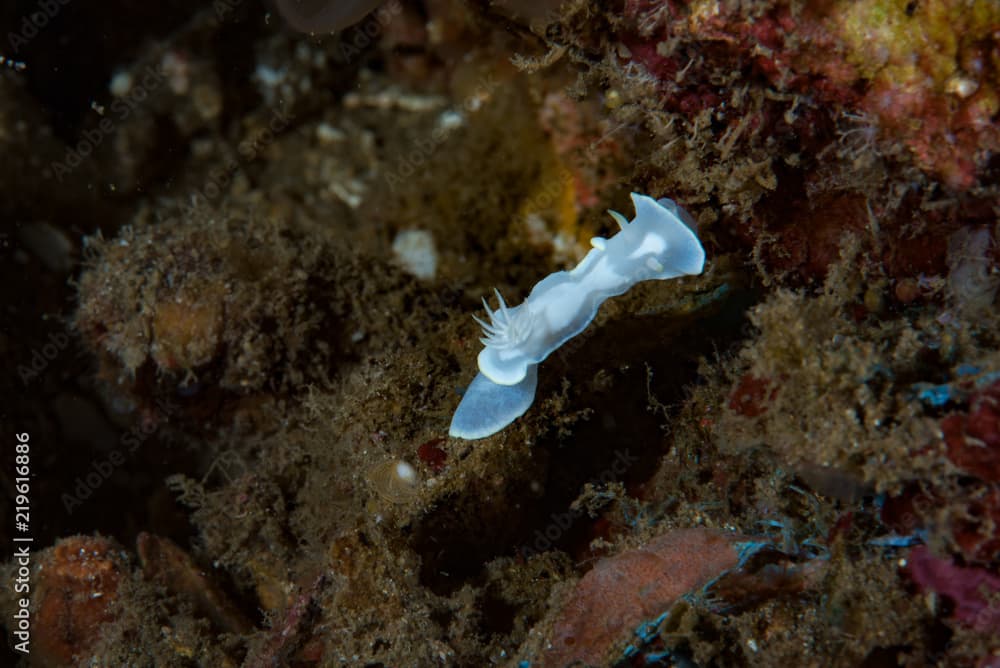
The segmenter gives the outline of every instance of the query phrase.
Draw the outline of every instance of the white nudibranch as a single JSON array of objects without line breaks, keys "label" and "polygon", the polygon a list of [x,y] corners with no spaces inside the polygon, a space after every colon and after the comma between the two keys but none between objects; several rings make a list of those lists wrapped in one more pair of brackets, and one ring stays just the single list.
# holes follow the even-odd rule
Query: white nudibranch
[{"label": "white nudibranch", "polygon": [[573,270],[553,273],[538,283],[522,304],[509,308],[497,290],[498,308],[492,311],[484,298],[489,322],[474,318],[482,327],[484,348],[478,356],[479,373],[466,391],[454,415],[449,432],[452,437],[477,440],[498,432],[522,415],[532,404],[537,384],[537,365],[569,339],[583,331],[594,318],[600,305],[608,298],[622,294],[639,281],[662,280],[702,273],[705,259],[704,250],[694,231],[694,222],[690,215],[669,198],[655,199],[632,192],[636,216],[630,223],[618,212],[608,211],[622,229],[608,240],[598,236],[591,240],[592,249]]}]

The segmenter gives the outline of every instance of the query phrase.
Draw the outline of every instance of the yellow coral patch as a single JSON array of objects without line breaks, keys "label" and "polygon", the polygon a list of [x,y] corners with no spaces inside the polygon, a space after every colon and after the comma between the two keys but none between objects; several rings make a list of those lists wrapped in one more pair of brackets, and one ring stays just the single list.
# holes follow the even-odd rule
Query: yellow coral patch
[{"label": "yellow coral patch", "polygon": [[522,201],[517,214],[517,219],[525,224],[532,240],[538,243],[552,243],[553,255],[557,262],[577,261],[585,255],[589,247],[588,241],[592,234],[581,227],[577,198],[576,175],[556,157],[552,156],[542,161],[542,171],[534,187]]},{"label": "yellow coral patch", "polygon": [[989,37],[1000,21],[1000,4],[993,2],[947,2],[911,3],[906,0],[873,0],[866,2],[843,2],[840,10],[830,13],[836,22],[834,27],[848,47],[847,57],[868,78],[884,77],[898,85],[914,84],[925,85],[929,77],[936,90],[944,90],[945,83],[959,68],[959,57],[963,49],[975,42]]}]

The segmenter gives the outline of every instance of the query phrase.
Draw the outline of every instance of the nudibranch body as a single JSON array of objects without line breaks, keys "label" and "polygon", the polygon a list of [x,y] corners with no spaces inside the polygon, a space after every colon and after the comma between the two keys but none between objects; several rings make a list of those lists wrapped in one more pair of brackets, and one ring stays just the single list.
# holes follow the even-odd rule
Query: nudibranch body
[{"label": "nudibranch body", "polygon": [[492,311],[484,300],[490,323],[475,318],[484,329],[483,348],[478,357],[479,374],[467,391],[454,416],[450,431],[451,436],[469,439],[483,438],[504,428],[528,409],[533,401],[537,378],[535,367],[566,341],[587,328],[605,299],[624,293],[636,283],[647,280],[663,280],[702,273],[705,257],[704,251],[693,229],[693,219],[670,199],[655,200],[633,192],[631,196],[637,213],[631,223],[617,212],[610,212],[622,229],[608,240],[597,236],[591,240],[592,249],[574,269],[551,274],[535,286],[523,304],[509,308],[497,291],[499,307]]}]

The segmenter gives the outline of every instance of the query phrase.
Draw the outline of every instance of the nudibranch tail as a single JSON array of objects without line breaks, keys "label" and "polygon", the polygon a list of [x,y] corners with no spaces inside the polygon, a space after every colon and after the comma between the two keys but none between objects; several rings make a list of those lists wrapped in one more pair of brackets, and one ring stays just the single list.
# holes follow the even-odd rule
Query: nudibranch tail
[{"label": "nudibranch tail", "polygon": [[507,386],[494,383],[481,373],[477,374],[466,391],[453,417],[449,430],[450,436],[471,440],[484,438],[501,430],[525,413],[534,401],[538,381],[537,365],[532,365],[526,369],[525,379],[514,385]]}]

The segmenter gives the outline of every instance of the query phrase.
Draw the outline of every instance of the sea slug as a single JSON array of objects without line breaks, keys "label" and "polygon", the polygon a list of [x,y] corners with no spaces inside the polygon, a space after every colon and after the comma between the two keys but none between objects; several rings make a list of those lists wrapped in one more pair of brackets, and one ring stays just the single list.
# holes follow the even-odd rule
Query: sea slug
[{"label": "sea slug", "polygon": [[468,388],[454,415],[449,432],[452,437],[477,440],[498,432],[523,414],[532,405],[537,385],[537,365],[568,340],[586,328],[606,299],[623,293],[640,281],[663,280],[702,273],[706,254],[694,231],[694,222],[690,215],[669,198],[655,199],[632,192],[636,216],[630,223],[618,212],[608,211],[622,229],[610,239],[596,237],[591,240],[592,249],[573,270],[553,273],[538,283],[522,304],[510,308],[497,291],[498,307],[493,311],[484,299],[489,322],[474,318],[484,328],[483,349],[478,357],[479,373]]}]

